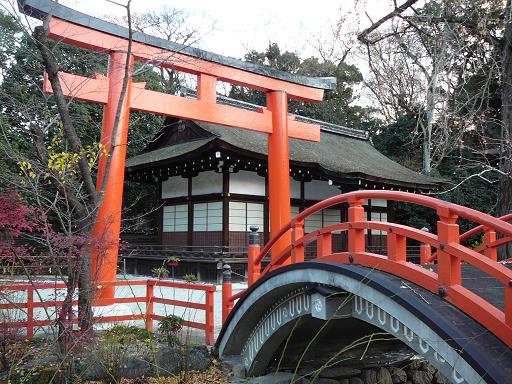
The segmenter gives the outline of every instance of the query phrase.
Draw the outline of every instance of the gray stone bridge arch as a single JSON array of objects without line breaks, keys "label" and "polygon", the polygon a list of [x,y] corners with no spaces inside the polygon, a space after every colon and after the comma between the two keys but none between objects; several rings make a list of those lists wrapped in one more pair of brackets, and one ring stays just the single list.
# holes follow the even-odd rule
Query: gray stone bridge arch
[{"label": "gray stone bridge arch", "polygon": [[[264,276],[239,300],[225,323],[217,340],[216,347],[220,358],[240,358],[250,376],[264,373],[274,353],[290,333],[290,328],[296,319],[319,319],[325,321],[336,319],[357,319],[386,332],[395,337],[426,359],[454,383],[493,383],[500,384],[512,382],[512,351],[502,342],[475,321],[437,296],[411,283],[386,273],[364,267],[312,261],[286,266]],[[338,330],[343,333],[343,326]]]}]

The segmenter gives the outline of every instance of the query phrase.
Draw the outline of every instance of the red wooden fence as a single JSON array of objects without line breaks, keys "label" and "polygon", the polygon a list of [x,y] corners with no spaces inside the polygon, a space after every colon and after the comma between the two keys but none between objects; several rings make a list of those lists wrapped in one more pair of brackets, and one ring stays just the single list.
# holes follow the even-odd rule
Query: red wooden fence
[{"label": "red wooden fence", "polygon": [[[149,279],[151,280],[128,280],[103,283],[98,288],[127,286],[131,287],[138,286],[146,286],[146,295],[133,297],[115,297],[111,299],[99,299],[94,302],[94,306],[102,306],[120,303],[143,303],[145,307],[145,313],[138,313],[129,315],[109,316],[100,316],[94,317],[94,323],[106,323],[122,321],[145,320],[146,329],[153,332],[153,320],[162,320],[163,316],[154,313],[154,307],[155,303],[205,311],[205,323],[184,320],[184,326],[204,331],[206,343],[210,345],[214,344],[214,294],[216,287],[212,285]],[[2,322],[1,326],[5,329],[26,329],[26,339],[32,338],[37,327],[49,326],[55,323],[54,319],[35,320],[34,315],[34,308],[53,308],[57,311],[63,305],[63,300],[43,301],[34,300],[35,291],[46,289],[65,289],[66,285],[62,282],[56,283],[49,283],[33,282],[35,283],[11,284],[0,284],[0,300],[5,302],[0,304],[0,310],[25,310],[25,319],[21,321]],[[205,292],[205,299],[203,303],[170,299],[154,296],[154,287],[165,287]],[[27,292],[27,302],[6,302],[6,292]],[[73,300],[73,305],[77,305],[77,301]],[[74,319],[75,324],[78,319]]]}]

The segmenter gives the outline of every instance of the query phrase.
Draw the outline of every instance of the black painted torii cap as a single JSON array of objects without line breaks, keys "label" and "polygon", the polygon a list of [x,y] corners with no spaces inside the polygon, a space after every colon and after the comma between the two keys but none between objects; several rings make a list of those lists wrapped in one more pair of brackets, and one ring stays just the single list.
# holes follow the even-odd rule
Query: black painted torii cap
[{"label": "black painted torii cap", "polygon": [[[160,38],[136,31],[132,34],[133,41],[184,54],[193,57],[220,64],[261,75],[297,84],[327,90],[334,90],[336,87],[336,77],[310,77],[297,75],[258,65],[229,57],[216,54],[200,49],[176,43]],[[123,38],[128,38],[128,29],[118,25],[93,17],[57,3],[51,0],[18,0],[18,5],[21,12],[29,16],[42,20],[50,14],[60,19]]]}]

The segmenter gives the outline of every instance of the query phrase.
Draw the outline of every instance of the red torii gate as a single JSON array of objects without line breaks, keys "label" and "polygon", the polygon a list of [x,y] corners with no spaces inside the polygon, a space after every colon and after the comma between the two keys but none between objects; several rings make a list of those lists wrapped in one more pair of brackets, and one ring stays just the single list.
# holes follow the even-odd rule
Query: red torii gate
[{"label": "red torii gate", "polygon": [[[288,115],[288,98],[314,102],[322,101],[325,90],[335,87],[335,78],[311,78],[293,75],[180,45],[141,33],[134,33],[129,60],[131,74],[134,61],[151,62],[157,65],[197,75],[197,99],[190,99],[145,89],[144,83],[135,83],[129,78],[118,127],[114,130],[114,122],[124,78],[128,52],[128,29],[89,16],[58,4],[50,0],[25,0],[19,2],[23,13],[42,19],[50,17],[48,35],[51,39],[94,51],[109,53],[109,67],[107,76],[98,75],[91,78],[60,72],[59,79],[65,95],[80,100],[104,104],[101,142],[112,155],[104,196],[99,207],[92,236],[110,245],[101,255],[93,254],[93,276],[98,282],[115,280],[116,276],[127,139],[130,109],[225,125],[268,133],[268,175],[271,237],[275,236],[283,226],[290,221],[290,197],[288,137],[312,141],[320,141],[320,126],[296,121],[294,115]],[[267,92],[267,107],[254,112],[216,103],[216,84],[218,80]],[[106,172],[106,156],[100,156],[96,189],[101,188]],[[292,243],[289,232],[274,249],[272,257],[277,256]],[[101,294],[102,298],[114,297],[114,287],[104,289]],[[44,86],[46,92],[53,92],[47,79]],[[111,151],[110,144],[115,130],[115,147]]]}]

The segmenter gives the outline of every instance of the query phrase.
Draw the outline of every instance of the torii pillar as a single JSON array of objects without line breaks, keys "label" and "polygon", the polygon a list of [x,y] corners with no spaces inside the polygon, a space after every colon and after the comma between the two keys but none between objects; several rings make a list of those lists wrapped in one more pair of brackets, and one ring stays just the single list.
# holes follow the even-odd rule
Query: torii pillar
[{"label": "torii pillar", "polygon": [[[130,102],[132,82],[130,73],[126,74],[127,52],[115,51],[109,54],[108,81],[108,100],[104,107],[101,137],[100,141],[104,150],[99,157],[96,187],[101,200],[98,208],[97,217],[92,233],[95,244],[92,261],[92,276],[94,281],[107,282],[116,280],[120,232],[122,204],[130,109]],[[99,298],[113,298],[115,293],[115,286],[99,287]],[[114,128],[115,120],[121,96],[124,80],[127,75],[127,81],[126,90],[119,113],[119,120],[117,129]],[[134,60],[132,55],[129,60],[128,70],[132,73]],[[108,158],[110,153],[110,164],[107,172],[107,166]],[[111,147],[114,142],[114,148]]]},{"label": "torii pillar", "polygon": [[[288,129],[288,98],[285,91],[272,91],[267,94],[267,107],[272,113],[272,132],[268,136],[268,177],[269,199],[270,227],[270,237],[272,238],[278,233],[281,228],[291,220],[289,156]],[[279,240],[274,247],[271,254],[271,259],[273,263],[273,268],[277,268],[283,264],[277,263],[277,259],[281,253],[287,246],[291,244],[291,233],[288,233]],[[289,264],[289,260],[285,264]]]}]

